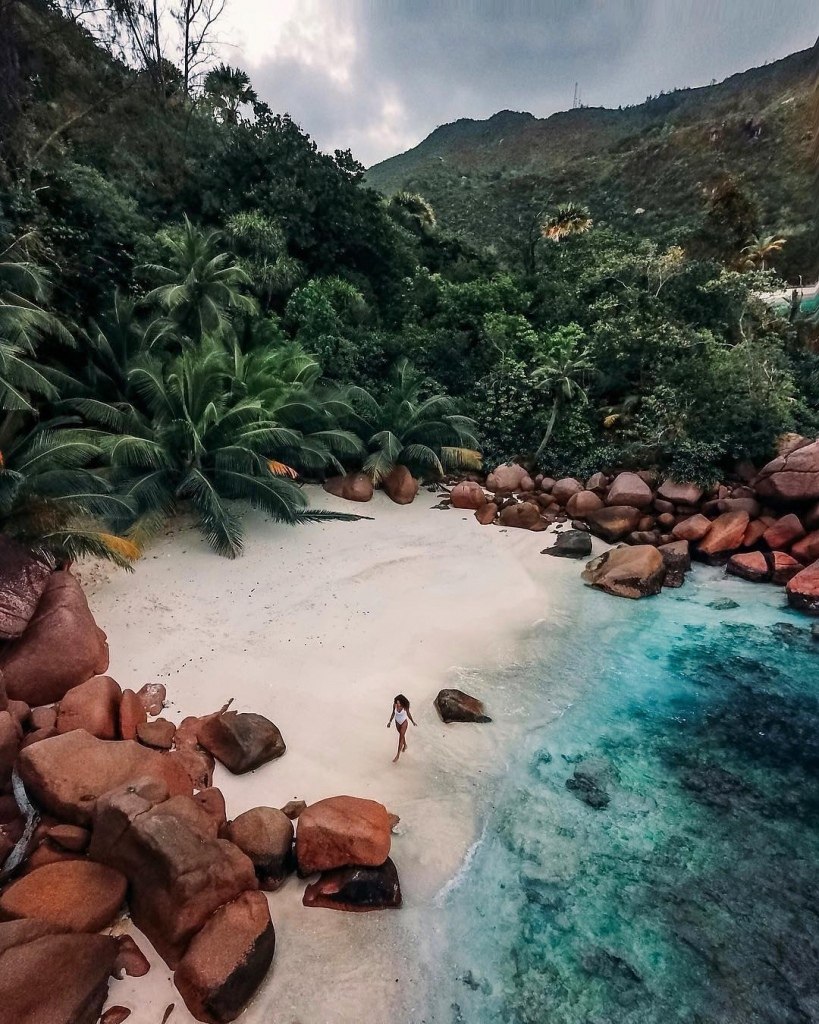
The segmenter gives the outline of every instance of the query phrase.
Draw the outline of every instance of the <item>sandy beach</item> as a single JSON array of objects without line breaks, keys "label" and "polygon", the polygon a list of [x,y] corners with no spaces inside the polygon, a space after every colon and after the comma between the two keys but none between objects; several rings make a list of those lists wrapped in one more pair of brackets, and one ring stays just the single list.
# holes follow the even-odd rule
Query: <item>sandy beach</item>
[{"label": "sandy beach", "polygon": [[[167,717],[174,721],[215,710],[232,697],[236,709],[263,713],[280,727],[288,747],[286,756],[249,775],[234,777],[218,765],[214,781],[225,793],[229,818],[251,807],[344,794],[376,798],[401,817],[391,851],[401,878],[405,908],[398,913],[355,915],[301,907],[302,882],[292,876],[280,891],[269,896],[278,945],[271,974],[242,1019],[249,1024],[340,1024],[344,1022],[421,1021],[425,982],[413,951],[427,928],[435,929],[435,894],[454,877],[478,831],[482,779],[495,770],[510,728],[499,720],[491,726],[443,726],[431,703],[441,686],[457,686],[462,670],[470,670],[470,686],[492,715],[491,672],[516,658],[516,639],[535,622],[548,617],[563,585],[580,586],[578,564],[539,556],[548,534],[480,527],[468,511],[430,509],[439,499],[424,490],[412,506],[398,507],[378,492],[371,504],[355,507],[314,488],[309,496],[313,506],[361,511],[373,521],[308,525],[292,529],[249,515],[244,557],[231,562],[213,554],[195,530],[179,524],[147,552],[134,574],[96,568],[81,573],[93,612],[109,636],[111,673],[124,688],[160,681],[168,687]],[[149,976],[112,984],[109,1003],[131,1007],[133,1024],[159,1024],[167,1006],[176,1004],[169,1024],[192,1022],[163,962],[153,955]],[[397,736],[385,727],[396,692],[408,694],[418,729],[410,728],[408,753],[392,765]]]}]

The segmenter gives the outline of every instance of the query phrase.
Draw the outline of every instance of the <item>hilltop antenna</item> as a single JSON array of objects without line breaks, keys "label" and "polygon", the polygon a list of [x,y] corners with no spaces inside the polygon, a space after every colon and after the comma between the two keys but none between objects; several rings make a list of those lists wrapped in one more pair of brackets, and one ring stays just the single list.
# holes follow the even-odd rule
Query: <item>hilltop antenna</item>
[{"label": "hilltop antenna", "polygon": [[577,109],[581,106],[579,85],[578,82],[575,82],[574,87],[574,94],[572,106],[572,109]]}]

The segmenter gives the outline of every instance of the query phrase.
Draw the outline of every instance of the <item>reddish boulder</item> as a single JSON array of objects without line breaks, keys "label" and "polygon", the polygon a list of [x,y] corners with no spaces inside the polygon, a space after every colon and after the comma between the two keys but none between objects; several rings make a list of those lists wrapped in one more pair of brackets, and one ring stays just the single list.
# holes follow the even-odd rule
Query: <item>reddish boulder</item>
[{"label": "reddish boulder", "polygon": [[811,532],[804,537],[794,543],[791,547],[791,555],[804,564],[808,564],[819,558],[819,530]]},{"label": "reddish boulder", "polygon": [[592,586],[613,595],[634,599],[654,595],[660,592],[666,573],[666,567],[662,556],[656,547],[649,545],[638,545],[613,548],[589,562],[581,577]]},{"label": "reddish boulder", "polygon": [[166,687],[160,683],[151,683],[143,685],[137,693],[137,696],[142,704],[147,716],[154,716],[160,714],[163,709],[166,698]]},{"label": "reddish boulder", "polygon": [[376,866],[382,865],[389,855],[391,842],[391,826],[390,817],[385,807],[376,801],[347,796],[339,796],[322,800],[307,807],[298,818],[295,850],[299,873],[304,876],[318,872],[351,865]]},{"label": "reddish boulder", "polygon": [[127,934],[117,936],[118,951],[115,966],[115,971],[118,976],[143,977],[150,971],[150,963],[131,936]]},{"label": "reddish boulder", "polygon": [[616,542],[637,529],[641,516],[640,511],[636,508],[625,506],[613,506],[600,509],[598,511],[589,513],[586,518],[593,533],[610,543]]},{"label": "reddish boulder", "polygon": [[353,912],[366,912],[384,909],[399,909],[403,902],[397,870],[392,860],[388,857],[384,864],[374,867],[349,866],[322,873],[320,879],[306,887],[302,900],[304,907],[314,907]]},{"label": "reddish boulder", "polygon": [[731,497],[724,499],[720,499],[717,503],[716,511],[721,513],[743,511],[747,512],[750,518],[757,518],[761,513],[761,507],[758,501],[754,498],[742,497]]},{"label": "reddish boulder", "polygon": [[162,718],[158,718],[152,721],[137,725],[137,740],[145,746],[160,750],[170,750],[173,744],[176,726],[172,723]]},{"label": "reddish boulder", "polygon": [[119,735],[124,740],[132,740],[136,738],[138,726],[147,722],[147,714],[142,702],[134,691],[126,688],[122,693],[119,708]]},{"label": "reddish boulder", "polygon": [[754,483],[755,490],[760,496],[778,501],[814,501],[819,499],[819,440],[779,456],[764,466]]},{"label": "reddish boulder", "polygon": [[98,1024],[123,1024],[131,1015],[131,1009],[120,1005],[114,1005],[105,1010]]},{"label": "reddish boulder", "polygon": [[504,494],[523,491],[534,491],[534,482],[530,475],[522,466],[515,464],[507,464],[496,467],[494,471],[490,473],[487,479],[487,487],[490,491]]},{"label": "reddish boulder", "polygon": [[771,582],[777,585],[784,585],[798,573],[802,571],[803,565],[786,552],[775,551],[771,553],[773,569],[772,571]]},{"label": "reddish boulder", "polygon": [[223,831],[227,824],[225,799],[219,788],[207,787],[202,789],[194,795],[193,799],[212,820],[215,826],[217,836],[222,835]]},{"label": "reddish boulder", "polygon": [[763,538],[766,544],[773,550],[786,550],[796,541],[805,536],[806,531],[801,521],[796,515],[791,513],[779,519],[765,531]]},{"label": "reddish boulder", "polygon": [[21,747],[22,731],[19,725],[8,711],[1,711],[0,716],[0,788],[5,788],[10,781],[13,769]]},{"label": "reddish boulder", "polygon": [[291,820],[297,820],[307,806],[306,801],[295,799],[287,802],[280,810]]},{"label": "reddish boulder", "polygon": [[97,803],[89,856],[122,872],[129,881],[129,903],[133,921],[145,934],[169,966],[176,966],[191,940],[217,908],[248,890],[256,890],[258,886],[252,863],[233,843],[212,837],[212,823],[204,810],[188,797],[161,800],[166,788],[147,780],[106,794]]},{"label": "reddish boulder", "polygon": [[402,505],[408,504],[413,502],[418,492],[419,486],[418,482],[404,465],[397,465],[382,481],[383,490],[393,502]]},{"label": "reddish boulder", "polygon": [[575,478],[566,477],[556,481],[550,492],[556,503],[565,507],[571,496],[584,490],[583,484]]},{"label": "reddish boulder", "polygon": [[498,512],[498,506],[494,502],[488,501],[475,511],[475,517],[481,525],[491,525],[496,519]]},{"label": "reddish boulder", "polygon": [[198,1020],[211,1024],[228,1024],[240,1015],[263,981],[272,961],[275,948],[275,933],[266,899],[262,893],[247,892],[217,910],[193,939],[174,976],[174,982],[191,1014]]},{"label": "reddish boulder", "polygon": [[677,588],[683,585],[686,573],[690,570],[691,562],[688,542],[683,539],[660,545],[658,549],[666,568],[666,575],[663,581],[665,587]]},{"label": "reddish boulder", "polygon": [[32,710],[30,720],[30,728],[34,730],[47,729],[56,729],[57,715],[57,707],[52,705],[35,708]]},{"label": "reddish boulder", "polygon": [[123,904],[126,893],[126,880],[119,872],[109,867],[86,860],[74,859],[42,866],[18,879],[5,889],[0,897],[0,915],[3,919],[30,918],[47,921],[63,931],[78,932],[97,932],[110,924]]},{"label": "reddish boulder", "polygon": [[[96,1024],[107,997],[109,979],[114,968],[117,944],[111,936],[84,934],[36,934],[37,927],[48,928],[40,922],[27,921],[0,925],[0,1013],[7,1024]],[[17,937],[4,938],[7,929],[18,929]],[[20,927],[34,929],[27,936]]]},{"label": "reddish boulder", "polygon": [[697,506],[702,499],[703,495],[703,489],[694,483],[677,482],[669,478],[661,484],[658,490],[658,497],[675,505],[692,506]]},{"label": "reddish boulder", "polygon": [[742,543],[742,548],[748,548],[755,547],[761,540],[770,524],[762,519],[754,519],[749,524],[743,536]]},{"label": "reddish boulder", "polygon": [[48,704],[61,699],[71,688],[106,670],[108,665],[108,651],[105,634],[96,626],[80,584],[67,570],[51,573],[44,592],[23,636],[11,642],[0,651],[0,669],[4,676],[8,696],[27,702],[31,707]]},{"label": "reddish boulder", "polygon": [[586,489],[590,491],[598,492],[602,494],[608,489],[609,483],[609,478],[604,474],[599,472],[592,475],[586,482]]},{"label": "reddish boulder", "polygon": [[707,519],[704,515],[697,514],[676,524],[672,531],[672,533],[676,538],[693,542],[699,541],[707,535],[711,528],[711,521]]},{"label": "reddish boulder", "polygon": [[454,508],[478,510],[485,504],[487,500],[483,488],[478,484],[472,481],[463,481],[451,489],[450,496],[451,503]]},{"label": "reddish boulder", "polygon": [[591,490],[584,490],[573,494],[568,500],[566,507],[567,514],[574,518],[583,518],[589,513],[598,510],[603,507],[603,501],[598,494]]},{"label": "reddish boulder", "polygon": [[90,833],[87,829],[77,826],[66,824],[61,824],[50,827],[47,834],[48,840],[63,849],[70,852],[81,853],[86,850],[90,840]]},{"label": "reddish boulder", "polygon": [[274,891],[280,887],[292,868],[291,860],[294,831],[293,823],[282,810],[269,807],[257,807],[245,812],[229,823],[225,830],[225,837],[232,842],[249,857],[253,864],[261,887],[268,891]]},{"label": "reddish boulder", "polygon": [[812,615],[819,615],[819,559],[793,576],[786,584],[786,592],[789,604],[794,608]]},{"label": "reddish boulder", "polygon": [[80,729],[24,747],[18,761],[20,776],[30,796],[46,811],[57,819],[83,825],[90,821],[97,799],[110,790],[144,777],[164,782],[172,794],[190,794],[192,789],[189,777],[170,757],[148,749],[133,741],[101,741]]},{"label": "reddish boulder", "polygon": [[743,538],[750,521],[749,513],[745,511],[724,512],[712,522],[711,527],[706,536],[700,541],[696,550],[699,557],[704,560],[715,562],[726,561],[729,554],[741,547]]},{"label": "reddish boulder", "polygon": [[607,493],[605,503],[609,506],[630,506],[641,510],[651,504],[653,497],[651,489],[646,482],[635,473],[623,472],[616,476]]},{"label": "reddish boulder", "polygon": [[119,730],[119,704],[121,697],[121,689],[113,678],[101,674],[92,678],[68,691],[60,702],[56,726],[58,733],[63,734],[78,729],[83,729],[97,738],[111,740],[117,737]]},{"label": "reddish boulder", "polygon": [[21,636],[34,614],[40,599],[47,586],[51,570],[45,563],[33,557],[27,549],[6,535],[0,535],[0,640],[10,640]]},{"label": "reddish boulder", "polygon": [[200,747],[189,747],[185,746],[171,751],[167,756],[172,761],[178,765],[187,775],[194,789],[200,790],[212,787],[215,761],[212,755]]},{"label": "reddish boulder", "polygon": [[766,582],[771,579],[772,568],[765,553],[756,551],[754,552],[740,553],[732,555],[728,561],[726,568],[728,573],[753,582]]},{"label": "reddish boulder", "polygon": [[545,530],[546,525],[541,516],[538,504],[526,501],[503,508],[500,514],[500,522],[503,526],[529,530],[537,532]]},{"label": "reddish boulder", "polygon": [[434,701],[434,705],[444,723],[460,722],[483,723],[491,723],[491,718],[486,715],[483,702],[476,698],[458,689],[448,688],[439,691]]},{"label": "reddish boulder", "polygon": [[335,476],[328,479],[324,482],[323,486],[326,491],[345,500],[359,502],[367,502],[372,499],[374,490],[371,478],[362,472],[348,473],[343,476]]},{"label": "reddish boulder", "polygon": [[282,756],[287,750],[279,729],[266,718],[257,714],[228,711],[221,714],[209,717],[202,722],[197,733],[198,743],[234,774],[241,774],[251,771],[272,760]]}]

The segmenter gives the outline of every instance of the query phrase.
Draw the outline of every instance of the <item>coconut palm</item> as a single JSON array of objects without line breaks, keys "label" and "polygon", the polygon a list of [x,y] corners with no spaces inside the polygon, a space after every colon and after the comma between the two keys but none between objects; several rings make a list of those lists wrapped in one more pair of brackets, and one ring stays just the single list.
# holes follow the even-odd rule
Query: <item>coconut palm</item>
[{"label": "coconut palm", "polygon": [[54,565],[87,556],[106,559],[126,568],[139,556],[139,547],[123,534],[126,524],[133,519],[133,510],[126,499],[114,493],[110,484],[93,468],[104,461],[104,436],[95,431],[67,426],[60,420],[38,425],[14,440],[6,449],[0,462],[0,531],[21,541],[37,555]]},{"label": "coconut palm", "polygon": [[173,328],[197,343],[208,334],[218,334],[227,326],[231,312],[255,312],[255,306],[252,299],[242,293],[241,288],[249,283],[249,278],[231,253],[220,249],[220,236],[218,232],[205,232],[193,225],[186,216],[181,230],[164,235],[164,243],[169,253],[167,264],[145,264],[140,270],[161,283],[146,295],[145,302],[159,307],[166,316],[154,326],[150,337],[155,346],[167,340]]},{"label": "coconut palm", "polygon": [[0,253],[0,409],[6,412],[5,422],[0,427],[0,444],[5,443],[10,433],[16,433],[21,413],[34,414],[36,398],[53,398],[57,393],[47,369],[36,362],[37,345],[46,336],[52,336],[65,344],[74,344],[71,335],[55,316],[44,308],[48,295],[48,279],[44,271],[27,256],[26,244],[29,235],[9,242]]},{"label": "coconut palm", "polygon": [[436,220],[434,210],[427,200],[418,194],[403,191],[399,191],[392,195],[387,204],[387,210],[390,216],[400,225],[418,235],[430,235],[435,228]]},{"label": "coconut palm", "polygon": [[576,343],[558,348],[552,353],[542,359],[540,366],[536,368],[533,374],[533,381],[536,389],[552,397],[552,407],[545,434],[535,454],[535,458],[539,457],[545,449],[550,439],[560,410],[567,405],[575,403],[584,404],[588,401],[585,385],[588,375],[594,371],[593,365],[586,356],[578,352]]},{"label": "coconut palm", "polygon": [[767,265],[776,254],[780,252],[786,243],[786,239],[773,234],[765,236],[754,235],[749,244],[742,249],[742,269],[756,269],[765,270]]},{"label": "coconut palm", "polygon": [[304,452],[300,431],[280,425],[267,411],[261,399],[249,395],[237,401],[231,394],[230,375],[224,348],[209,340],[164,364],[149,355],[131,369],[131,382],[150,413],[133,433],[111,439],[109,455],[125,496],[134,506],[147,533],[181,507],[191,508],[210,545],[220,554],[235,558],[242,550],[242,528],[232,502],[241,501],[262,509],[278,521],[296,523],[331,518],[355,518],[305,508],[305,497],[293,479],[296,467],[317,460],[315,444]]},{"label": "coconut palm", "polygon": [[234,125],[238,123],[240,106],[258,102],[258,95],[252,87],[248,75],[242,70],[222,63],[209,71],[204,80],[204,96],[224,123]]},{"label": "coconut palm", "polygon": [[356,431],[363,439],[368,452],[362,468],[377,485],[398,465],[404,465],[416,476],[442,476],[449,471],[480,468],[481,461],[472,419],[456,414],[454,400],[442,395],[421,398],[423,377],[403,358],[393,369],[386,398],[381,403],[361,388],[350,389],[356,403]]},{"label": "coconut palm", "polygon": [[559,205],[555,214],[541,224],[541,233],[544,238],[558,242],[570,237],[586,233],[593,227],[593,220],[588,209],[572,201]]}]

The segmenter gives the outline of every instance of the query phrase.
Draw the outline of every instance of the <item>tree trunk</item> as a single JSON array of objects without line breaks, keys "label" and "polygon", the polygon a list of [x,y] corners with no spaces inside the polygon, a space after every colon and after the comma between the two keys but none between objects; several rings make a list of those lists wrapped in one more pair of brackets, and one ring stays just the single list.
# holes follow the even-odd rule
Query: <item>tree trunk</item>
[{"label": "tree trunk", "polygon": [[550,417],[545,434],[541,443],[535,454],[536,460],[545,449],[549,441],[555,425],[559,404],[559,397],[555,397]]}]

